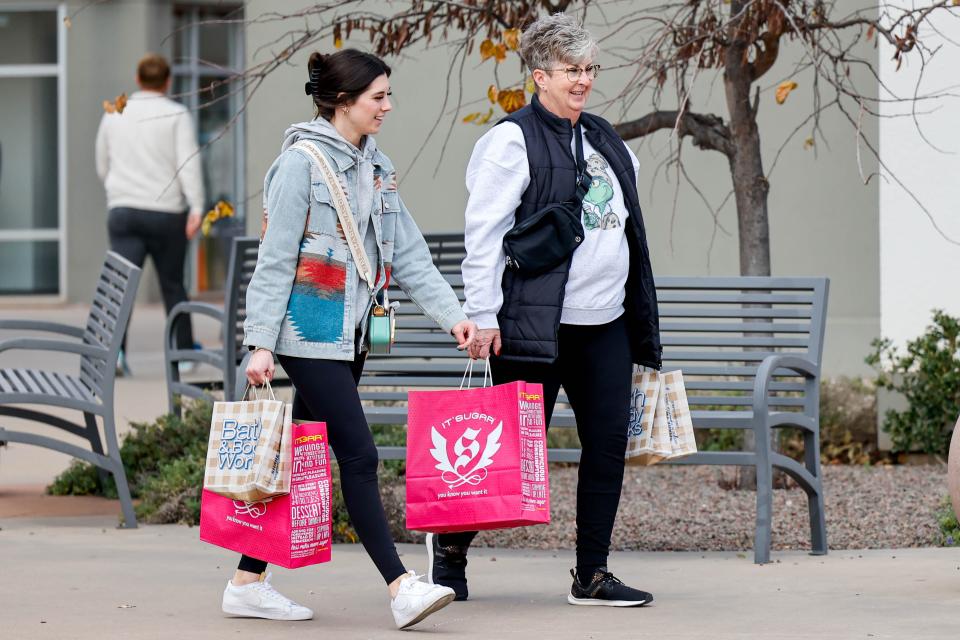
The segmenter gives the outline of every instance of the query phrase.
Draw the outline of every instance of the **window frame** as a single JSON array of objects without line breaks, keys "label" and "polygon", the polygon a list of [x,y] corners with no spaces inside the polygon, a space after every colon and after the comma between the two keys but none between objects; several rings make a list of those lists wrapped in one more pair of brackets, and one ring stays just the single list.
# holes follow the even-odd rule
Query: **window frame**
[{"label": "window frame", "polygon": [[[186,78],[190,88],[186,95],[172,97],[186,105],[193,117],[196,135],[199,141],[201,99],[198,90],[204,81],[232,76],[243,72],[246,58],[244,30],[240,28],[230,29],[229,42],[233,55],[229,65],[223,67],[200,63],[200,31],[205,20],[214,19],[215,16],[203,15],[204,10],[220,10],[225,16],[237,11],[245,11],[246,7],[242,4],[228,6],[183,2],[172,5],[173,22],[176,26],[178,13],[184,15],[184,32],[175,34],[177,38],[184,37],[182,58],[173,58],[171,70],[173,80]],[[245,227],[246,215],[246,151],[245,112],[243,110],[231,126],[230,134],[234,135],[235,148],[232,185],[235,196],[234,202],[236,225]],[[198,259],[195,241],[188,252],[188,277],[190,294],[198,295]],[[238,103],[242,106],[246,98],[243,93],[231,98],[228,104]]]},{"label": "window frame", "polygon": [[0,302],[6,304],[15,303],[21,300],[33,303],[48,301],[61,303],[67,299],[67,226],[66,206],[67,200],[67,122],[66,93],[67,63],[66,59],[67,33],[65,22],[67,15],[67,5],[61,2],[38,2],[0,5],[0,10],[6,13],[27,12],[55,12],[57,23],[57,63],[25,64],[0,64],[0,79],[17,78],[57,78],[57,173],[58,194],[57,228],[0,230],[0,241],[58,241],[58,289],[56,294],[44,293],[24,293],[0,294]]}]

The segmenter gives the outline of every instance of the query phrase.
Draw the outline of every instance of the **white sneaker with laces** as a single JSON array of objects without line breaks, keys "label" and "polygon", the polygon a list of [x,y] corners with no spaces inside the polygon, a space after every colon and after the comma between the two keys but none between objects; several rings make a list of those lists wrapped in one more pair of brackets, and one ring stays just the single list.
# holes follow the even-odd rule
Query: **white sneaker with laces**
[{"label": "white sneaker with laces", "polygon": [[241,586],[236,586],[229,580],[223,593],[222,609],[224,613],[236,616],[261,618],[287,621],[308,620],[313,618],[313,611],[292,601],[275,590],[269,581],[272,574],[268,574],[264,580]]},{"label": "white sneaker with laces", "polygon": [[420,578],[414,571],[411,571],[402,578],[397,596],[391,602],[391,609],[398,629],[404,629],[416,624],[432,614],[446,606],[455,599],[455,592],[447,587],[425,583]]}]

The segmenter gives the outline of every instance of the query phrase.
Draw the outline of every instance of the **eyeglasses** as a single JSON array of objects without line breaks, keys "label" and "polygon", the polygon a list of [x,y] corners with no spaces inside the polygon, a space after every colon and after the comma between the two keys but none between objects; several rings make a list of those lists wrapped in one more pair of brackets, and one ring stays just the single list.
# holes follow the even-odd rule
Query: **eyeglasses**
[{"label": "eyeglasses", "polygon": [[548,70],[551,71],[565,71],[567,79],[571,82],[578,82],[580,79],[582,74],[586,74],[590,79],[595,79],[598,75],[600,68],[600,64],[593,64],[584,68],[574,67],[559,68]]}]

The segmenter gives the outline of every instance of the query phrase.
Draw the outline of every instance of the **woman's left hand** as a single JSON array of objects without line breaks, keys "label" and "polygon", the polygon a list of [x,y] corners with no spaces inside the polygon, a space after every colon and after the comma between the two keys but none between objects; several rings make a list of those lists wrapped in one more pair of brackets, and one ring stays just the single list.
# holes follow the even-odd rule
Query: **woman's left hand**
[{"label": "woman's left hand", "polygon": [[467,350],[473,343],[477,333],[477,327],[476,323],[470,320],[465,320],[456,324],[451,331],[452,335],[457,339],[459,350]]}]

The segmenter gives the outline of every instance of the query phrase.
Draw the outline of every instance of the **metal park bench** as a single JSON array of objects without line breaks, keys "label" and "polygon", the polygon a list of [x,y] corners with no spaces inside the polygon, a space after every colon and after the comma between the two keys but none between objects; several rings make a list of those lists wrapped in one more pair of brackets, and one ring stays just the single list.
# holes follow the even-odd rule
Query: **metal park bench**
[{"label": "metal park bench", "polygon": [[[187,301],[177,304],[167,316],[164,337],[164,355],[169,407],[172,413],[180,415],[180,404],[177,400],[177,395],[213,401],[210,391],[222,390],[227,401],[234,400],[237,367],[246,352],[243,345],[246,291],[256,266],[259,241],[253,237],[239,237],[233,239],[229,260],[223,308],[207,303]],[[204,315],[221,323],[221,346],[197,350],[176,348],[175,325],[179,319],[192,314]],[[182,381],[180,375],[178,362],[197,362],[213,366],[221,372],[214,379]]]},{"label": "metal park bench", "polygon": [[[0,368],[0,415],[48,424],[88,441],[89,449],[45,435],[10,430],[0,425],[0,441],[25,443],[57,451],[85,461],[113,474],[121,504],[125,528],[135,528],[137,523],[117,440],[114,411],[115,368],[123,336],[127,328],[140,276],[141,270],[117,254],[108,251],[95,288],[94,298],[84,328],[57,323],[28,320],[0,320],[0,330],[39,331],[58,334],[70,339],[45,339],[21,337],[0,341],[0,352],[16,350],[69,353],[80,356],[79,375],[28,368]],[[77,410],[83,413],[84,426],[76,424],[56,415],[15,405],[36,405]],[[102,419],[104,436],[102,441],[96,419],[98,415]]]},{"label": "metal park bench", "polygon": [[[748,466],[757,468],[757,504],[754,551],[757,564],[770,561],[773,468],[788,473],[808,495],[812,553],[825,555],[827,548],[819,451],[819,387],[828,290],[827,278],[719,277],[660,277],[656,279],[664,354],[664,371],[682,369],[696,429],[726,429],[751,430],[755,435],[756,451],[701,452],[675,463]],[[407,421],[407,390],[459,388],[467,357],[455,348],[452,338],[425,317],[405,293],[393,285],[390,299],[400,303],[397,324],[397,341],[391,354],[369,356],[359,388],[369,425],[404,425]],[[425,237],[435,262],[462,301],[463,291],[459,267],[464,255],[462,234],[430,234]],[[804,459],[801,463],[773,450],[773,429],[798,428],[804,437]],[[550,425],[554,429],[576,428],[574,416],[562,391]],[[580,449],[549,449],[549,459],[554,462],[578,462]],[[378,447],[382,459],[405,459],[405,447]],[[235,394],[243,393],[243,362],[234,378]]]},{"label": "metal park bench", "polygon": [[[808,495],[812,550],[815,555],[827,553],[819,448],[819,383],[828,287],[826,278],[700,277],[661,277],[656,279],[664,354],[664,371],[682,368],[695,428],[753,430],[757,451],[701,452],[676,462],[682,464],[737,465],[757,468],[757,507],[754,551],[757,564],[770,561],[773,468],[789,474]],[[406,391],[419,388],[459,388],[465,365],[465,355],[455,349],[452,339],[422,314],[403,292],[395,291],[391,299],[400,302],[396,345],[391,355],[368,357],[360,387],[369,424],[406,424]],[[802,464],[772,449],[773,429],[798,428],[804,437],[804,459]],[[562,392],[551,422],[551,428],[576,428],[574,416]],[[580,449],[549,449],[549,460],[556,462],[578,462]],[[380,447],[381,458],[390,459],[405,458],[404,447]],[[462,299],[462,277],[449,272],[445,276]]]}]

